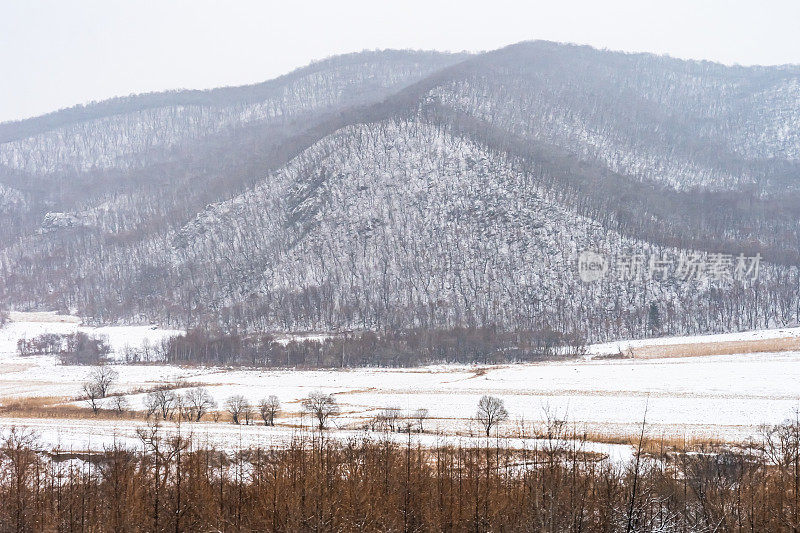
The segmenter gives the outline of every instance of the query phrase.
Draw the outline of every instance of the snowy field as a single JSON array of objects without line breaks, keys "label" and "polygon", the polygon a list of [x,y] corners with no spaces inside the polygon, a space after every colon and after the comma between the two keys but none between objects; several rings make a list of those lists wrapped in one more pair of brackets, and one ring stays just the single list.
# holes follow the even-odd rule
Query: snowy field
[{"label": "snowy field", "polygon": [[[472,420],[479,397],[487,393],[503,399],[511,417],[500,430],[514,446],[524,445],[514,439],[522,427],[529,435],[548,418],[566,419],[572,427],[606,435],[625,436],[635,435],[647,409],[647,432],[650,436],[701,437],[742,440],[756,434],[759,425],[777,423],[791,417],[800,406],[800,351],[648,359],[584,359],[568,362],[483,366],[441,365],[410,369],[286,370],[239,370],[159,365],[113,365],[121,377],[113,392],[125,394],[132,409],[143,410],[144,391],[167,383],[178,391],[198,385],[205,386],[221,406],[229,396],[241,394],[253,403],[273,393],[283,404],[277,428],[234,426],[230,424],[207,422],[185,425],[183,430],[216,445],[281,443],[312,425],[310,420],[301,416],[301,400],[314,390],[335,394],[343,413],[334,421],[335,433],[342,437],[360,434],[369,419],[384,407],[398,407],[407,413],[419,408],[428,408],[431,418],[424,423],[427,434],[413,437],[432,444],[438,439],[479,439],[480,429]],[[35,399],[47,405],[80,405],[80,389],[93,367],[60,365],[55,357],[21,357],[16,354],[16,339],[46,332],[73,332],[78,328],[107,336],[115,352],[126,346],[158,342],[177,332],[143,327],[86,328],[74,322],[19,316],[0,330],[0,405]],[[0,417],[0,427],[21,426],[36,429],[47,446],[73,449],[99,449],[115,441],[130,442],[141,422],[121,419],[57,419]],[[773,338],[799,334],[795,329],[724,336],[724,341],[750,337]],[[707,336],[688,339],[670,339],[667,344],[709,343]],[[593,348],[592,353],[613,353],[619,350],[606,346]],[[608,453],[625,454],[604,444]]]}]

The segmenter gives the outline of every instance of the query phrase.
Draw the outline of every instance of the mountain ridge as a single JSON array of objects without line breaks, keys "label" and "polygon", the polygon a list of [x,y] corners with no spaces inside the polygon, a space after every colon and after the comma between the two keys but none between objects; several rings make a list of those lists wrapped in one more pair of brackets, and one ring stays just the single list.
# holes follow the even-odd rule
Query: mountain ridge
[{"label": "mountain ridge", "polygon": [[[224,96],[240,93],[233,101],[245,102],[255,100],[287,80],[323,70],[332,63],[340,62],[347,63],[357,59],[364,59],[386,53],[398,56],[436,56],[456,58],[467,55],[462,53],[445,53],[436,51],[387,49],[383,50],[357,52],[333,56],[315,61],[274,78],[250,84],[222,86],[209,89],[175,89],[132,94],[79,104],[28,118],[0,122],[0,144],[19,139],[21,135],[41,133],[36,127],[40,125],[50,130],[60,126],[59,118],[70,117],[79,122],[130,112],[138,109],[160,107],[167,105],[217,105],[225,101]],[[37,125],[32,127],[25,123],[31,123]]]},{"label": "mountain ridge", "polygon": [[[450,327],[460,324],[583,329],[594,338],[644,333],[652,304],[671,320],[671,332],[695,333],[780,324],[800,318],[795,289],[800,249],[800,138],[800,102],[791,89],[800,82],[800,68],[738,67],[535,41],[477,55],[441,55],[425,52],[376,52],[330,59],[261,85],[270,89],[239,88],[254,99],[209,110],[141,111],[89,123],[52,141],[47,136],[0,143],[0,159],[19,168],[0,167],[0,209],[12,223],[0,233],[0,299],[6,306],[74,308],[101,321],[137,317],[179,325],[204,321],[243,328]],[[644,283],[645,298],[636,297],[633,285],[604,283],[606,294],[575,281],[575,245],[596,246],[605,241],[559,238],[551,273],[534,266],[525,274],[518,261],[539,247],[538,233],[569,235],[586,220],[613,238],[601,247],[607,252],[763,254],[764,282],[782,309],[766,309],[757,283],[687,284]],[[477,237],[464,243],[453,240],[459,231],[471,234],[487,227],[498,250],[506,248],[497,235],[509,232],[528,248],[507,259],[494,258]],[[414,271],[419,285],[486,284],[483,290],[503,297],[491,303],[480,292],[418,297],[403,276]],[[722,318],[703,299],[749,308],[750,319]],[[429,189],[404,188],[396,178],[424,171],[430,175]],[[319,271],[321,236],[351,244],[328,250],[331,265]],[[261,202],[231,218],[226,205],[248,193]],[[556,217],[518,225],[536,205],[552,205]],[[397,239],[417,250],[441,250],[440,256],[407,257],[401,246],[386,246],[386,239]],[[394,289],[382,289],[374,277],[383,268],[393,272]],[[349,275],[341,266],[356,249],[365,257]],[[341,209],[366,191],[374,198],[361,208]],[[438,140],[457,148],[445,156],[426,145]],[[352,224],[372,246],[366,248],[345,229]],[[510,281],[530,277],[548,281],[539,287]],[[204,235],[218,236],[193,252],[192,243]],[[339,176],[358,179],[365,189],[352,189]],[[495,214],[516,213],[486,220],[481,213],[489,205]],[[420,204],[441,215],[429,220],[419,211]],[[484,277],[487,264],[495,264],[496,280]],[[271,307],[282,300],[288,308],[279,317]],[[586,313],[570,301],[598,307]],[[385,158],[394,150],[404,153],[404,159]],[[498,170],[475,174],[475,165]],[[469,183],[486,179],[486,191]],[[319,272],[309,278],[303,271],[314,266]],[[255,229],[283,237],[269,240]],[[496,305],[509,306],[508,312],[496,314]],[[379,210],[366,220],[360,217],[373,208]],[[288,170],[302,162],[303,174]],[[362,284],[346,280],[357,272]],[[209,223],[192,226],[205,215]]]}]

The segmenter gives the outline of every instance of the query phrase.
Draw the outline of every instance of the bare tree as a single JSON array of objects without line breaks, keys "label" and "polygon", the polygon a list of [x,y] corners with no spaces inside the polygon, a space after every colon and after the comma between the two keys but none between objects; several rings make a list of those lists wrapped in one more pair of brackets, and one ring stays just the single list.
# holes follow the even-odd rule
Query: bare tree
[{"label": "bare tree", "polygon": [[89,380],[96,388],[101,398],[105,398],[108,394],[111,388],[118,379],[120,375],[115,370],[107,366],[100,366],[100,367],[92,371],[89,376]]},{"label": "bare tree", "polygon": [[276,395],[271,395],[267,398],[262,399],[259,403],[259,412],[265,425],[274,426],[274,419],[280,409],[280,402]]},{"label": "bare tree", "polygon": [[487,438],[490,434],[491,428],[508,419],[509,414],[505,408],[503,400],[492,396],[484,395],[479,401],[476,418],[484,427]]},{"label": "bare tree", "polygon": [[82,388],[82,398],[91,408],[94,414],[98,414],[100,407],[100,400],[102,397],[100,390],[93,381],[88,381],[83,383]]},{"label": "bare tree", "polygon": [[425,408],[418,408],[413,413],[412,418],[416,420],[418,425],[418,429],[420,433],[424,433],[424,422],[428,419],[429,415],[429,410]]},{"label": "bare tree", "polygon": [[324,429],[329,418],[333,416],[337,416],[340,412],[338,404],[332,394],[328,394],[319,391],[311,393],[302,403],[304,411],[311,413],[317,420],[319,429]]},{"label": "bare tree", "polygon": [[246,421],[250,410],[250,404],[243,395],[234,395],[227,399],[225,403],[225,407],[232,417],[232,422],[237,425],[241,423],[241,418],[244,417]]},{"label": "bare tree", "polygon": [[147,416],[158,415],[164,420],[171,419],[172,415],[177,403],[177,395],[171,390],[160,389],[149,393],[145,399],[145,404],[147,411]]},{"label": "bare tree", "polygon": [[397,430],[398,421],[400,417],[401,410],[399,407],[391,406],[383,409],[381,413],[382,417],[385,421],[388,426],[389,430],[393,432]]},{"label": "bare tree", "polygon": [[89,404],[94,414],[97,414],[100,408],[100,400],[107,396],[111,387],[115,383],[118,378],[118,373],[110,367],[102,366],[90,372],[87,381],[82,384],[82,397],[85,402]]},{"label": "bare tree", "polygon": [[191,420],[191,410],[188,402],[185,396],[179,393],[175,393],[175,412],[177,410],[178,420]]},{"label": "bare tree", "polygon": [[117,395],[112,398],[111,402],[112,406],[117,413],[117,414],[121,414],[126,411],[129,407],[129,403],[126,397],[122,395]]},{"label": "bare tree", "polygon": [[189,413],[189,419],[195,421],[200,421],[205,414],[209,411],[216,408],[217,404],[207,389],[203,387],[196,387],[186,392],[185,397],[185,401],[188,407]]},{"label": "bare tree", "polygon": [[157,413],[158,409],[157,401],[155,396],[153,392],[146,395],[143,401],[145,408],[146,414],[146,418],[149,419]]},{"label": "bare tree", "polygon": [[384,415],[381,411],[377,414],[368,421],[368,426],[370,430],[375,431],[384,431],[388,429],[388,425]]}]

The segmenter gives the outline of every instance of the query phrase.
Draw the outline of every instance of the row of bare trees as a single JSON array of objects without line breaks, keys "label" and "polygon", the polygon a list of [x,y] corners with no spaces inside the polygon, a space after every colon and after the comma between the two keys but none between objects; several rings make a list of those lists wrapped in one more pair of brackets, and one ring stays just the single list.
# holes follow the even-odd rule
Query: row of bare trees
[{"label": "row of bare trees", "polygon": [[[165,387],[148,393],[145,400],[147,419],[154,417],[161,420],[184,420],[198,422],[209,412],[215,422],[219,421],[221,412],[216,410],[218,405],[205,387],[192,388],[184,394],[179,394]],[[252,425],[256,417],[260,417],[265,426],[275,426],[275,420],[281,409],[281,403],[278,397],[274,395],[265,396],[254,406],[244,395],[238,394],[227,398],[222,406],[229,416],[231,423],[238,425]],[[340,408],[333,395],[320,392],[313,392],[302,401],[303,411],[316,418],[319,429],[325,429],[329,420],[340,413]]]},{"label": "row of bare trees", "polygon": [[[210,412],[216,422],[220,419],[217,403],[207,388],[201,386],[190,388],[183,394],[174,391],[184,384],[177,382],[173,385],[163,385],[147,393],[144,399],[145,414],[148,419],[169,420],[199,422]],[[110,407],[120,414],[130,407],[125,393],[121,392],[112,395],[111,390],[118,381],[119,373],[109,366],[100,366],[91,372],[82,385],[80,398],[90,407],[94,414],[98,414],[101,409]],[[244,423],[249,425],[253,417],[253,408],[244,396],[234,395],[225,401],[224,406],[234,424]],[[262,399],[256,406],[257,411],[265,425],[272,426],[280,409],[280,402],[277,396],[271,395]]]},{"label": "row of bare trees", "polygon": [[[430,418],[430,411],[426,408],[418,408],[404,415],[401,409],[395,406],[390,406],[382,409],[367,422],[366,428],[375,431],[402,432],[409,433],[416,431],[420,433],[425,433],[425,422]],[[486,436],[489,437],[492,429],[497,427],[509,418],[509,414],[502,399],[484,394],[479,400],[474,420],[482,426]],[[320,425],[321,430],[325,425]]]},{"label": "row of bare trees", "polygon": [[[165,385],[147,393],[144,402],[147,419],[199,422],[210,412],[215,422],[221,418],[217,403],[207,388],[200,386],[191,388],[182,394]],[[224,409],[229,415],[232,423],[250,425],[256,416],[260,417],[265,426],[273,426],[282,406],[278,396],[272,395],[262,398],[254,407],[245,396],[238,394],[229,397],[224,403]],[[81,397],[96,415],[102,407],[102,401],[108,397],[119,376],[115,370],[107,366],[100,366],[91,372],[81,389]],[[410,433],[412,429],[411,421],[416,421],[418,432],[424,432],[424,422],[429,418],[429,409],[419,408],[406,417],[405,428],[401,427],[402,410],[398,407],[389,406],[383,409],[369,422],[368,427],[373,430],[381,429],[393,432],[403,430]],[[339,415],[341,409],[334,395],[315,390],[302,400],[302,410],[316,420],[317,429],[325,430],[331,419]],[[508,419],[509,414],[502,399],[493,396],[485,395],[480,398],[474,419],[482,425],[488,438],[492,429]],[[114,410],[120,412],[128,407],[127,399],[122,392],[112,396]],[[174,387],[181,387],[179,382]]]},{"label": "row of bare trees", "polygon": [[225,402],[225,409],[229,413],[232,423],[237,425],[243,423],[250,425],[255,415],[260,416],[265,426],[274,426],[276,417],[280,411],[281,404],[277,396],[273,395],[263,398],[253,407],[247,399],[241,395],[235,395],[228,398]]}]

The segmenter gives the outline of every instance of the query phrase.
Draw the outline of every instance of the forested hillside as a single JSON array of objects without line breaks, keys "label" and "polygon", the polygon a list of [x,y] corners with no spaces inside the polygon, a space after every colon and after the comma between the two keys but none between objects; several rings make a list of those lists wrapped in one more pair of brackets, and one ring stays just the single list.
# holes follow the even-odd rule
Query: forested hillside
[{"label": "forested hillside", "polygon": [[[733,67],[533,41],[476,56],[391,51],[354,54],[323,61],[267,83],[249,87],[145,95],[98,103],[0,127],[0,275],[0,302],[3,307],[72,309],[96,321],[145,320],[183,326],[213,325],[240,331],[335,329],[402,330],[465,327],[579,332],[588,338],[737,330],[797,323],[800,318],[800,69],[793,67]],[[630,256],[677,266],[687,257],[736,257],[761,255],[760,269],[745,276],[624,275],[613,269],[598,282],[581,282],[576,263],[583,250],[597,251],[616,265]]]}]

